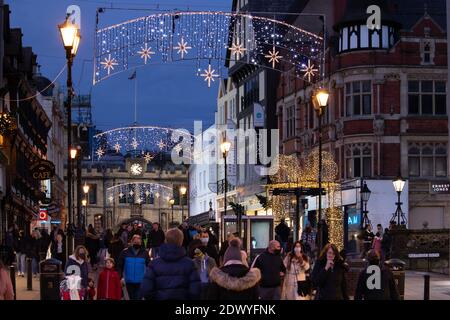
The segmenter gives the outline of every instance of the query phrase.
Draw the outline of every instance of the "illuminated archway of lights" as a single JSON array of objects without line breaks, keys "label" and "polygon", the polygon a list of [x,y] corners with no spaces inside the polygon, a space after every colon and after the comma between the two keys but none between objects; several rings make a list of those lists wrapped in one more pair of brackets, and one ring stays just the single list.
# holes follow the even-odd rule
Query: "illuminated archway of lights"
[{"label": "illuminated archway of lights", "polygon": [[[115,74],[140,66],[156,63],[189,60],[197,60],[197,76],[202,77],[201,71],[211,68],[217,71],[218,75],[222,74],[223,62],[225,60],[255,65],[280,71],[292,70],[291,75],[311,83],[320,80],[323,69],[323,38],[317,35],[285,22],[268,17],[241,13],[213,12],[189,12],[154,14],[96,30],[95,38],[95,50],[93,83],[95,84]],[[319,72],[304,72],[308,65],[317,66]]]},{"label": "illuminated archway of lights", "polygon": [[109,204],[111,205],[115,202],[122,200],[126,203],[143,204],[147,204],[151,202],[150,199],[156,204],[160,203],[161,205],[168,201],[169,199],[173,197],[173,188],[157,183],[141,182],[135,181],[137,182],[124,183],[120,184],[107,188],[106,192],[106,196]]},{"label": "illuminated archway of lights", "polygon": [[94,136],[94,152],[93,159],[100,160],[107,156],[112,156],[116,155],[129,156],[133,158],[140,158],[148,164],[152,161],[157,154],[170,152],[171,154],[186,159],[192,159],[192,146],[195,138],[187,130],[153,126],[131,126],[118,128],[102,132]]}]

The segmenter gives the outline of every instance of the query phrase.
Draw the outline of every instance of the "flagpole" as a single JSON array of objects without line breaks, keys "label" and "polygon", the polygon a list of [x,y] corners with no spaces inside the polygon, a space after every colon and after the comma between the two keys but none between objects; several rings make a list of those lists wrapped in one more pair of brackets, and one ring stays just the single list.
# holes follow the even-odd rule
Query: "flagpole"
[{"label": "flagpole", "polygon": [[135,68],[135,74],[134,81],[135,79],[134,102],[134,120],[135,126],[137,123],[137,72]]}]

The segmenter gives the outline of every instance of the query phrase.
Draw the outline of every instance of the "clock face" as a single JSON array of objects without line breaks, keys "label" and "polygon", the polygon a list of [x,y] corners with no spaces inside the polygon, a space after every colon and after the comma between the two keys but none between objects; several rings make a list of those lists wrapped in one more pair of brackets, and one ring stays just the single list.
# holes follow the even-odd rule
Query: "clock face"
[{"label": "clock face", "polygon": [[143,169],[141,165],[137,163],[135,163],[131,165],[130,170],[131,174],[134,175],[140,175],[142,173]]}]

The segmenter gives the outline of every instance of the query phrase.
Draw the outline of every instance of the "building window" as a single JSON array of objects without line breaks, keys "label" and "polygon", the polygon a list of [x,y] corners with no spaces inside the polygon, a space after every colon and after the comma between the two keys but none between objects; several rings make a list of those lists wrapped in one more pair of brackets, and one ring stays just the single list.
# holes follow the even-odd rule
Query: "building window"
[{"label": "building window", "polygon": [[439,81],[425,80],[423,81],[415,80],[413,81],[408,81],[408,113],[411,115],[446,115],[446,81]]},{"label": "building window", "polygon": [[362,144],[354,144],[346,146],[345,156],[346,158],[346,178],[367,177],[372,177],[372,145],[368,143],[366,144],[360,143]]},{"label": "building window", "polygon": [[447,177],[447,145],[444,143],[410,143],[408,146],[408,159],[409,177]]},{"label": "building window", "polygon": [[244,84],[244,93],[242,106],[243,106],[242,110],[244,110],[249,107],[253,105],[253,103],[258,102],[259,102],[259,86],[258,75],[256,75],[247,80]]},{"label": "building window", "polygon": [[371,110],[371,80],[367,81],[358,81],[346,83],[345,89],[346,95],[346,116],[359,115],[370,115],[372,111]]},{"label": "building window", "polygon": [[289,138],[295,136],[295,107],[294,105],[289,107],[286,110],[286,134],[285,138]]},{"label": "building window", "polygon": [[145,203],[148,204],[153,205],[154,203],[154,194],[150,192],[146,192],[145,195],[146,199]]},{"label": "building window", "polygon": [[94,184],[90,184],[89,187],[89,191],[88,196],[89,204],[97,204],[97,194],[96,185]]}]

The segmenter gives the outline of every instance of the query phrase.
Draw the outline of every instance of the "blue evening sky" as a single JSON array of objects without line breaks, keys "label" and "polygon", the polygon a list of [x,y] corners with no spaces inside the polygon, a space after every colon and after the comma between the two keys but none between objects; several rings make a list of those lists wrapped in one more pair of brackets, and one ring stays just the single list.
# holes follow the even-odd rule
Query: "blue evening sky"
[{"label": "blue evening sky", "polygon": [[[132,72],[124,72],[113,76],[104,81],[92,86],[93,63],[92,65],[96,9],[100,7],[129,8],[137,8],[143,10],[107,10],[100,15],[99,24],[102,27],[153,13],[147,9],[156,9],[158,3],[161,10],[187,10],[230,11],[231,0],[71,0],[5,0],[5,3],[10,5],[11,15],[11,27],[18,27],[22,28],[24,46],[32,46],[34,51],[38,56],[38,62],[41,66],[41,73],[52,81],[65,64],[65,55],[56,25],[64,21],[67,6],[73,4],[79,5],[81,9],[81,24],[82,42],[74,64],[73,79],[76,92],[81,94],[92,93],[93,117],[98,128],[103,130],[131,124],[134,120],[134,83],[128,79]],[[205,128],[213,123],[218,88],[217,81],[208,89],[203,80],[195,75],[196,67],[194,62],[180,62],[146,66],[138,69],[138,123],[144,125],[156,125],[192,129],[194,120],[202,120]],[[59,79],[60,83],[65,84],[66,75],[64,72]]]}]

